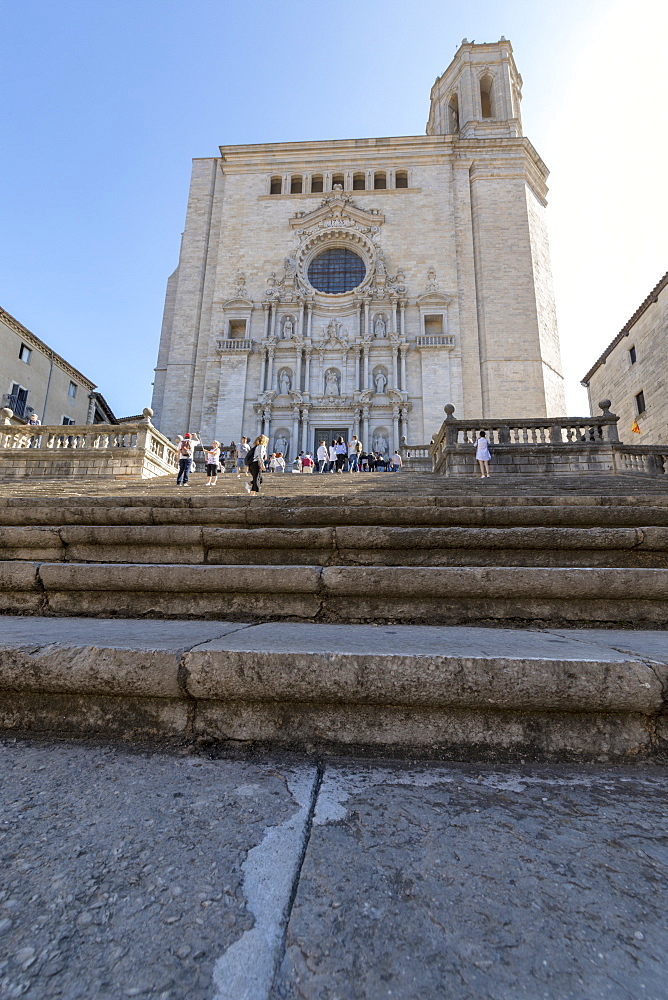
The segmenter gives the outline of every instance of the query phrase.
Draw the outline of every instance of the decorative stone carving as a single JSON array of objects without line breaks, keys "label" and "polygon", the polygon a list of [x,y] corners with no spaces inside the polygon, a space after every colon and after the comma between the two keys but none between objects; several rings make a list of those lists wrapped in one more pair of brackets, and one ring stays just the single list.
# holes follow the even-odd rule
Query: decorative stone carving
[{"label": "decorative stone carving", "polygon": [[331,368],[327,370],[325,377],[325,395],[332,395],[336,396],[340,395],[340,386],[341,376],[337,369]]},{"label": "decorative stone carving", "polygon": [[278,378],[278,384],[281,395],[288,395],[292,387],[291,370],[283,368],[279,373]]},{"label": "decorative stone carving", "polygon": [[438,291],[438,283],[436,277],[436,273],[435,268],[431,267],[428,272],[427,279],[427,291]]},{"label": "decorative stone carving", "polygon": [[374,333],[377,338],[385,338],[387,333],[387,322],[385,314],[380,313],[375,315],[374,324]]},{"label": "decorative stone carving", "polygon": [[274,440],[274,452],[281,452],[284,456],[288,453],[289,439],[285,436],[285,432],[280,431]]},{"label": "decorative stone carving", "polygon": [[388,383],[388,379],[384,369],[379,368],[374,371],[373,377],[376,394],[384,394]]},{"label": "decorative stone carving", "polygon": [[292,316],[287,316],[284,321],[283,326],[283,339],[292,339],[294,331],[294,324]]},{"label": "decorative stone carving", "polygon": [[383,455],[387,453],[389,448],[387,433],[386,428],[377,428],[374,432],[372,440],[372,448],[373,452]]}]

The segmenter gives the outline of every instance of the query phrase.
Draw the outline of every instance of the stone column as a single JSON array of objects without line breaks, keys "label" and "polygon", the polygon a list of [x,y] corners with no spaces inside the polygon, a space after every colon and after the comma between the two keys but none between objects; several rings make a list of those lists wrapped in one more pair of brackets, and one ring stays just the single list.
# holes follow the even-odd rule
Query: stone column
[{"label": "stone column", "polygon": [[297,391],[301,391],[301,379],[302,357],[302,350],[301,345],[298,345],[296,353],[295,380],[296,384],[292,387]]},{"label": "stone column", "polygon": [[406,337],[405,316],[406,300],[401,298],[400,303],[400,335],[404,338]]},{"label": "stone column", "polygon": [[302,412],[302,443],[301,450],[305,452],[308,447],[309,421],[309,408],[305,406]]},{"label": "stone column", "polygon": [[273,389],[273,373],[274,351],[273,347],[267,350],[268,361],[266,385],[265,386],[265,391]]},{"label": "stone column", "polygon": [[299,438],[299,428],[300,410],[298,405],[293,406],[293,430],[291,442],[291,449],[292,453],[289,457],[291,461],[295,458],[299,450],[298,444]]},{"label": "stone column", "polygon": [[304,391],[310,394],[310,371],[311,351],[307,348],[305,352],[305,386]]},{"label": "stone column", "polygon": [[405,407],[400,409],[401,425],[401,437],[407,441],[408,441],[408,411]]},{"label": "stone column", "polygon": [[305,304],[303,301],[300,303],[299,318],[299,328],[298,330],[299,338],[303,340],[304,338],[305,322],[304,318],[305,314]]},{"label": "stone column", "polygon": [[312,302],[308,302],[307,307],[307,333],[306,335],[308,339],[311,339],[312,324],[312,318],[313,306]]},{"label": "stone column", "polygon": [[369,406],[364,406],[362,411],[363,415],[363,447],[368,453],[370,449],[369,434]]},{"label": "stone column", "polygon": [[360,353],[359,348],[356,348],[355,359],[355,391],[359,391],[360,387]]},{"label": "stone column", "polygon": [[264,318],[264,333],[263,335],[265,340],[268,339],[269,333],[269,327],[271,311],[271,303],[267,302],[263,302]]},{"label": "stone column", "polygon": [[358,300],[360,301],[356,301],[356,308],[357,330],[357,337],[361,339],[362,335],[362,316],[363,304],[362,300]]},{"label": "stone column", "polygon": [[[369,321],[370,305],[369,300],[367,297],[364,302],[364,315],[365,319],[364,324],[364,334],[365,338],[369,338]],[[368,388],[368,384],[364,387]]]},{"label": "stone column", "polygon": [[401,390],[405,392],[407,391],[406,373],[406,357],[408,350],[408,345],[404,345],[400,348],[401,370]]},{"label": "stone column", "polygon": [[271,435],[272,413],[271,406],[264,411],[265,420],[265,424],[263,433],[269,438],[269,442],[271,443]]},{"label": "stone column", "polygon": [[369,388],[369,346],[365,344],[364,349],[364,385],[363,387],[365,390]]},{"label": "stone column", "polygon": [[392,332],[396,334],[397,332],[397,302],[396,298],[392,297],[391,300],[392,329]]},{"label": "stone column", "polygon": [[357,409],[355,409],[353,415],[353,434],[359,438],[360,434],[360,411]]},{"label": "stone column", "polygon": [[272,326],[271,324],[272,331],[272,335],[275,339],[276,335],[277,319],[277,305],[273,303],[272,312]]},{"label": "stone column", "polygon": [[392,351],[392,388],[398,388],[398,375],[397,352],[397,348],[393,346]]},{"label": "stone column", "polygon": [[399,419],[400,411],[399,406],[395,405],[393,408],[393,439],[392,450],[398,450],[400,445],[399,426]]}]

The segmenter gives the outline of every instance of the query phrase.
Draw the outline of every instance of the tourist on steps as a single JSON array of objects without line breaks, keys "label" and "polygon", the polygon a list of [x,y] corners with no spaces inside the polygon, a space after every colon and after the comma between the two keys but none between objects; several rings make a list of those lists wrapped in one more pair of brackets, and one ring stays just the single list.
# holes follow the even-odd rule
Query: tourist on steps
[{"label": "tourist on steps", "polygon": [[403,464],[401,456],[396,449],[390,460],[390,472],[397,472],[401,468]]},{"label": "tourist on steps", "polygon": [[237,451],[236,467],[237,473],[237,478],[240,478],[243,472],[246,476],[248,473],[248,469],[245,463],[245,459],[250,449],[250,444],[247,437],[242,437],[239,445]]},{"label": "tourist on steps", "polygon": [[183,484],[185,487],[189,485],[188,479],[192,465],[195,446],[201,443],[197,435],[186,433],[178,446],[178,451],[179,467],[177,479],[177,486]]},{"label": "tourist on steps", "polygon": [[327,469],[329,458],[328,447],[327,449],[326,441],[322,440],[317,450],[318,468],[319,473],[324,473]]},{"label": "tourist on steps", "polygon": [[342,436],[340,436],[335,444],[335,453],[336,469],[337,473],[343,473],[347,455],[347,448]]},{"label": "tourist on steps", "polygon": [[328,449],[329,453],[329,467],[328,471],[332,473],[336,471],[337,458],[336,445],[336,441],[337,440],[333,439]]},{"label": "tourist on steps", "polygon": [[262,483],[262,472],[265,468],[267,455],[267,446],[269,442],[269,438],[264,435],[260,435],[254,440],[250,453],[250,458],[248,463],[248,467],[252,478],[252,484],[245,483],[245,489],[250,494],[258,494]]},{"label": "tourist on steps", "polygon": [[489,478],[489,463],[491,455],[485,431],[481,431],[476,443],[476,459],[480,465],[481,478]]},{"label": "tourist on steps", "polygon": [[206,467],[207,481],[206,486],[215,486],[216,484],[221,453],[220,442],[214,440],[210,448],[204,452]]}]

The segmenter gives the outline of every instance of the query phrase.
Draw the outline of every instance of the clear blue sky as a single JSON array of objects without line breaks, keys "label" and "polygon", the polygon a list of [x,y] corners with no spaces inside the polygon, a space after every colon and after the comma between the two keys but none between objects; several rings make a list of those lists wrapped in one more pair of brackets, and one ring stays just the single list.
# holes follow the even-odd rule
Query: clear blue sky
[{"label": "clear blue sky", "polygon": [[[569,186],[577,181],[569,134],[575,109],[566,106],[576,76],[592,69],[586,55],[613,16],[653,32],[653,11],[662,7],[648,0],[563,0],[558,4],[480,1],[476,5],[430,0],[341,0],[337,3],[206,0],[3,0],[0,7],[3,158],[0,164],[0,304],[96,382],[118,415],[139,412],[150,400],[166,280],[177,263],[192,157],[215,156],[219,144],[413,134],[424,133],[431,84],[447,65],[463,37],[483,41],[510,38],[524,83],[524,130],[552,170],[560,209],[547,217],[556,227],[555,269],[565,357],[573,385],[668,266],[652,248],[623,287],[614,279],[614,301],[584,346],[577,319],[583,308],[570,289],[584,276],[571,263],[569,239],[581,245],[587,233],[568,218]],[[600,93],[619,84],[609,78],[594,84]],[[624,64],[623,52],[611,60],[616,74]],[[605,254],[606,241],[599,238],[596,254]],[[574,409],[585,410],[576,392]],[[579,293],[587,301],[586,282]]]}]

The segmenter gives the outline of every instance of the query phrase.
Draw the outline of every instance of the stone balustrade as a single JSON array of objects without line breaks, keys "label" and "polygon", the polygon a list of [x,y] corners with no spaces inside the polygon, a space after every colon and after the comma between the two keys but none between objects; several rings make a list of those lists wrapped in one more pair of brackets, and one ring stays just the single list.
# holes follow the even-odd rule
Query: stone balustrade
[{"label": "stone balustrade", "polygon": [[411,445],[407,443],[407,439],[403,436],[399,450],[402,459],[403,467],[413,471],[428,472],[432,472],[432,466],[431,445]]},{"label": "stone balustrade", "polygon": [[[478,472],[475,456],[475,443],[480,432],[484,431],[489,443],[494,468],[497,473],[539,474],[593,472],[631,473],[656,476],[668,474],[668,445],[625,445],[620,442],[617,429],[618,416],[610,412],[611,401],[605,399],[599,404],[603,413],[593,417],[570,417],[554,418],[458,420],[454,416],[454,405],[445,406],[446,419],[429,446],[419,446],[420,450],[428,448],[433,471],[448,475],[470,475]],[[418,447],[408,449],[417,455]]]},{"label": "stone balustrade", "polygon": [[11,411],[3,409],[4,425],[0,425],[0,478],[89,477],[125,477],[148,478],[174,473],[177,467],[177,447],[151,424],[152,409],[144,408],[144,419],[122,424],[14,426],[10,424]]}]

